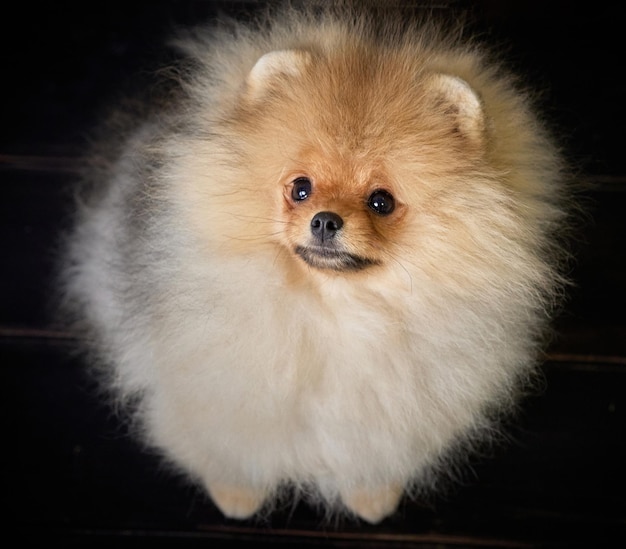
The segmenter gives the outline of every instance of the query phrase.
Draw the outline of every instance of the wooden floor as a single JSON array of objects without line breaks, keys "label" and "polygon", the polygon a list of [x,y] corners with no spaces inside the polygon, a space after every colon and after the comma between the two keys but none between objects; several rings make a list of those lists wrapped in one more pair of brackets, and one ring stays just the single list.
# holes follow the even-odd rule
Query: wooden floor
[{"label": "wooden floor", "polygon": [[577,169],[576,179],[590,184],[583,195],[589,215],[582,225],[575,246],[579,259],[572,274],[577,284],[566,309],[557,322],[559,336],[549,349],[543,391],[526,399],[519,416],[510,423],[510,440],[491,455],[476,458],[462,485],[430,502],[404,502],[397,514],[376,527],[346,520],[328,523],[307,506],[286,507],[268,518],[244,523],[226,520],[198,490],[161,468],[159,461],[134,444],[98,398],[81,362],[71,353],[71,337],[51,330],[49,299],[56,242],[70,206],[68,193],[85,138],[102,106],[128,76],[152,62],[171,22],[190,23],[214,12],[216,5],[243,14],[252,2],[169,1],[116,1],[79,4],[49,2],[43,6],[24,3],[4,23],[18,32],[17,37],[2,36],[3,96],[0,108],[0,233],[2,252],[0,307],[0,380],[3,429],[1,470],[4,532],[15,534],[23,545],[59,542],[64,547],[229,547],[233,546],[384,547],[589,547],[625,547],[626,541],[626,138],[623,29],[626,22],[617,3],[576,4],[565,2],[436,2],[437,10],[472,11],[480,27],[509,44],[512,64],[547,91],[542,102]]}]

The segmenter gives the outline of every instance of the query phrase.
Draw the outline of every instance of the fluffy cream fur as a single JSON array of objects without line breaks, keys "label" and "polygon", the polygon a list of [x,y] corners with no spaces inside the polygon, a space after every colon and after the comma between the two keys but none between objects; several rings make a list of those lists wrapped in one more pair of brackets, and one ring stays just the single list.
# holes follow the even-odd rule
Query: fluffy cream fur
[{"label": "fluffy cream fur", "polygon": [[[76,230],[70,240],[66,274],[68,300],[88,324],[110,384],[121,401],[132,402],[147,442],[202,484],[227,516],[248,517],[288,484],[373,523],[393,512],[405,488],[430,486],[442,464],[461,455],[474,436],[485,436],[493,418],[510,408],[535,365],[548,318],[560,287],[556,234],[562,221],[560,163],[554,148],[512,81],[473,45],[461,44],[433,26],[390,22],[331,10],[319,14],[288,10],[259,28],[235,24],[197,33],[179,42],[191,60],[182,72],[183,89],[174,104],[150,116],[130,132],[114,159],[91,175],[96,190],[84,200]],[[311,220],[321,211],[337,213],[344,223],[327,249],[312,237]],[[379,214],[367,204],[373,193],[382,189],[395,202],[391,213]],[[308,196],[296,201],[293,188],[301,180],[311,185]]]}]

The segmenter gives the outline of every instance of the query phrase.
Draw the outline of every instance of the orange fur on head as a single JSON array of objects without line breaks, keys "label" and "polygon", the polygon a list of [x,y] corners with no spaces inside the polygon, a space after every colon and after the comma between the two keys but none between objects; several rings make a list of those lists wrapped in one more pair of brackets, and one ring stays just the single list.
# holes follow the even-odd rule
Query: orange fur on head
[{"label": "orange fur on head", "polygon": [[[487,169],[482,145],[485,138],[484,115],[479,98],[469,85],[458,77],[436,72],[407,51],[373,50],[359,41],[340,50],[325,53],[301,50],[279,50],[261,56],[248,75],[238,103],[226,125],[234,134],[247,140],[243,148],[242,190],[253,186],[250,196],[263,195],[260,200],[243,200],[234,207],[238,210],[252,204],[252,211],[232,216],[236,223],[232,233],[235,247],[245,248],[246,241],[259,245],[264,233],[268,240],[283,246],[290,252],[307,245],[311,237],[310,223],[317,212],[336,212],[345,222],[338,240],[345,251],[364,259],[367,264],[381,265],[403,251],[395,246],[406,227],[407,203],[411,202],[419,207],[428,191],[416,177],[444,179],[455,174]],[[368,206],[368,198],[376,191],[388,192],[394,202],[394,211],[382,217]],[[294,201],[291,195],[294,182],[306,177],[311,183],[311,196],[304,201]],[[398,175],[405,163],[413,172],[407,180]],[[193,198],[195,206],[201,208],[204,201]],[[243,227],[248,227],[249,235],[239,233]],[[251,224],[239,223],[247,216]],[[198,216],[204,220],[207,216],[201,211]],[[256,219],[262,229],[254,226]]]}]

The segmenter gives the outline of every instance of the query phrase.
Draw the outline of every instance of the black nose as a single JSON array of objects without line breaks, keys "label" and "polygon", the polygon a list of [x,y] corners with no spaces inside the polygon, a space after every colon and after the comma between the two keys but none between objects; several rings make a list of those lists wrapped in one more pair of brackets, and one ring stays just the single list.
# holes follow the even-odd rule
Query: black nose
[{"label": "black nose", "polygon": [[343,225],[343,221],[340,216],[332,212],[319,212],[311,219],[311,232],[316,238],[323,242],[333,238]]}]

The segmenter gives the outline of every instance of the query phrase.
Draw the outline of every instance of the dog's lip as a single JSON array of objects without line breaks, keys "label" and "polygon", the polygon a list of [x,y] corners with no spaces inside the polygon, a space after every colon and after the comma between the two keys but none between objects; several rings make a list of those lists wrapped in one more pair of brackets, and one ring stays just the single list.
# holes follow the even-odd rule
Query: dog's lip
[{"label": "dog's lip", "polygon": [[319,269],[341,271],[355,271],[362,270],[368,267],[379,264],[378,261],[341,250],[318,246],[305,246],[297,245],[295,249],[296,254],[302,258],[308,265]]}]

